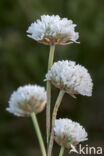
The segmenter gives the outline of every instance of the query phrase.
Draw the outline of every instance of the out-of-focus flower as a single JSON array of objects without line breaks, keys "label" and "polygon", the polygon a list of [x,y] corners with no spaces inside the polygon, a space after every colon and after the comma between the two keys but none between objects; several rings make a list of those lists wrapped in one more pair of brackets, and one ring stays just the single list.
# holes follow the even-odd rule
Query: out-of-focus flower
[{"label": "out-of-focus flower", "polygon": [[51,16],[47,15],[43,15],[39,21],[39,19],[35,22],[30,25],[27,31],[27,33],[30,33],[27,36],[33,39],[38,42],[48,45],[57,45],[55,44],[65,45],[75,42],[79,43],[77,41],[77,40],[79,37],[79,36],[78,32],[75,32],[75,29],[76,25],[75,23],[74,25],[72,20],[68,20],[67,18],[61,18],[57,15],[53,15]]},{"label": "out-of-focus flower", "polygon": [[88,74],[88,70],[84,67],[78,64],[77,66],[75,62],[66,60],[67,61],[59,61],[53,64],[53,65],[46,75],[46,79],[44,80],[50,80],[56,87],[61,89],[62,90],[63,90],[72,96],[74,96],[74,94],[80,94],[86,96],[90,96],[92,95],[92,91],[93,85],[92,80],[89,73]]},{"label": "out-of-focus flower", "polygon": [[44,108],[46,104],[46,93],[45,88],[37,85],[26,85],[22,87],[20,87],[15,91],[13,93],[10,98],[9,102],[9,106],[6,110],[10,112],[11,113],[12,113],[17,116],[29,116],[31,112],[35,112],[36,114],[42,111]]},{"label": "out-of-focus flower", "polygon": [[71,144],[75,146],[76,145],[80,143],[81,142],[88,140],[87,137],[88,136],[86,131],[85,130],[79,123],[75,122],[74,122],[71,120],[66,118],[64,119],[57,119],[55,122],[54,131],[54,135],[55,141],[61,146],[65,146],[63,147],[70,148],[71,146]]}]

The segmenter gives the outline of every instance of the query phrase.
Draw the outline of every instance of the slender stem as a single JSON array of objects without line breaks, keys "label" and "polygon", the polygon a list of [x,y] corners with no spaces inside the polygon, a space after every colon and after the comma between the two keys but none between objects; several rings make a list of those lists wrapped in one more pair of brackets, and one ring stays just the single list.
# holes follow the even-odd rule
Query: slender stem
[{"label": "slender stem", "polygon": [[61,102],[65,92],[62,90],[61,90],[57,98],[54,108],[52,116],[52,126],[50,140],[48,154],[48,156],[51,156],[52,152],[53,145],[54,139],[54,127],[57,114],[59,106],[60,106]]},{"label": "slender stem", "polygon": [[[51,85],[50,81],[47,81],[47,100],[46,113],[46,122],[47,136],[47,147],[49,143],[50,131],[50,111],[51,107],[50,109],[51,101]],[[55,45],[51,45],[53,46],[50,46],[50,50],[48,64],[48,69],[49,71],[52,66],[54,57]]]},{"label": "slender stem", "polygon": [[59,156],[63,156],[64,152],[64,148],[65,149],[62,145],[60,151]]},{"label": "slender stem", "polygon": [[35,130],[37,135],[40,146],[42,154],[42,156],[46,156],[46,152],[44,143],[42,137],[38,123],[36,116],[34,112],[31,112],[30,114],[32,119]]},{"label": "slender stem", "polygon": [[50,48],[49,58],[48,65],[48,70],[50,70],[50,68],[51,68],[53,64],[54,54],[55,49],[55,45],[51,45]]}]

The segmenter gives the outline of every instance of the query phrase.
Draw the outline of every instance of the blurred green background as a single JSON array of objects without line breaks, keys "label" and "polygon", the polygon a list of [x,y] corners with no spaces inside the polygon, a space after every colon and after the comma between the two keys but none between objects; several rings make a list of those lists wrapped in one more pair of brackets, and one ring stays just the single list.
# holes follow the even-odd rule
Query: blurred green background
[{"label": "blurred green background", "polygon": [[[78,96],[77,99],[74,99],[67,94],[65,95],[58,113],[58,117],[67,117],[79,122],[85,127],[89,135],[89,139],[87,143],[90,146],[102,146],[104,143],[104,52],[104,0],[90,0],[86,1],[82,0],[54,0],[50,1],[46,0],[0,0],[0,156],[41,156],[38,143],[33,127],[32,122],[30,118],[19,118],[12,115],[5,111],[5,109],[8,105],[8,101],[11,94],[15,89],[21,85],[30,84],[30,83],[35,84],[34,83],[45,86],[45,82],[43,81],[45,74],[47,71],[47,64],[49,52],[49,47],[47,46],[36,43],[35,41],[27,37],[26,31],[29,25],[35,20],[44,14],[50,14],[48,15],[57,14],[62,17],[66,17],[73,20],[77,25],[76,31],[80,32],[80,44],[74,44],[66,46],[56,46],[55,57],[55,61],[65,59],[69,59],[75,61],[80,64],[84,65],[89,71],[92,77],[94,83],[93,96],[91,97]],[[39,123],[45,140],[45,110],[41,113],[38,116]],[[52,90],[53,97],[52,100],[52,107],[58,94],[59,90],[53,87]],[[54,144],[55,151],[54,156],[59,152],[59,145]],[[69,155],[67,150],[65,156]]]}]

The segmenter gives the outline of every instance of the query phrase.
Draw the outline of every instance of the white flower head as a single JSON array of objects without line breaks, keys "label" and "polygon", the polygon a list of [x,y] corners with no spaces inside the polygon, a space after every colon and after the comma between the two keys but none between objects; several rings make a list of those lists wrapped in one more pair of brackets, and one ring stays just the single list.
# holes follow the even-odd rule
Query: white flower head
[{"label": "white flower head", "polygon": [[77,122],[73,122],[72,120],[66,118],[64,119],[59,119],[55,120],[54,132],[54,136],[55,140],[59,145],[64,146],[67,148],[70,148],[71,146],[71,144],[75,146],[76,145],[80,143],[81,142],[88,140],[87,137],[88,135],[84,128],[78,123]]},{"label": "white flower head", "polygon": [[59,61],[53,64],[53,65],[46,75],[46,80],[50,80],[56,87],[61,89],[63,90],[72,96],[74,96],[76,94],[80,94],[86,96],[90,96],[92,95],[92,91],[93,85],[91,77],[86,68],[78,64],[77,66],[75,62],[66,60],[67,61],[62,60],[64,61]]},{"label": "white flower head", "polygon": [[15,91],[13,93],[10,98],[9,102],[9,106],[6,110],[15,115],[20,116],[29,116],[30,114],[30,112],[34,112],[37,113],[41,112],[44,108],[46,104],[46,93],[45,88],[37,85],[26,85],[21,87],[20,87]]},{"label": "white flower head", "polygon": [[67,18],[61,18],[57,15],[53,15],[51,16],[47,15],[43,15],[39,21],[39,19],[35,22],[30,25],[27,31],[27,33],[30,33],[27,36],[33,39],[38,42],[48,45],[54,45],[58,44],[63,45],[69,44],[75,42],[77,42],[77,40],[79,37],[79,33],[75,31],[76,24],[75,23],[74,25],[72,20],[68,20]]}]

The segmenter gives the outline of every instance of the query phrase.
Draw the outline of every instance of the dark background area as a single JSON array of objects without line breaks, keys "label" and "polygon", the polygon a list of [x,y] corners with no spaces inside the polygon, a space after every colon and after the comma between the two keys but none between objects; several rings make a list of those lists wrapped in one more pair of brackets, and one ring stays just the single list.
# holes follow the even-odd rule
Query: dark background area
[{"label": "dark background area", "polygon": [[[49,47],[44,45],[39,44],[34,41],[26,36],[26,31],[29,25],[43,14],[50,14],[48,15],[57,14],[62,17],[66,17],[73,20],[77,25],[76,31],[78,31],[80,35],[80,44],[74,44],[66,46],[56,46],[55,57],[55,61],[65,59],[73,60],[82,65],[86,67],[89,71],[92,77],[94,85],[93,93],[92,97],[77,96],[77,99],[73,99],[73,98],[66,94],[65,95],[58,113],[58,117],[64,118],[66,117],[79,122],[85,127],[89,135],[89,139],[86,143],[90,146],[104,146],[104,52],[104,0],[58,0],[47,1],[49,0],[0,0],[0,156],[40,156],[39,146],[33,127],[32,122],[30,118],[19,118],[5,111],[5,109],[8,105],[8,101],[11,94],[19,86],[27,84],[34,83],[45,86],[45,82],[43,80],[47,71],[47,64],[49,52]],[[45,140],[45,109],[43,113],[38,114],[38,118],[41,129]],[[58,94],[59,90],[53,87],[52,90],[53,97],[52,98],[52,107]],[[59,147],[55,142],[54,146],[55,152],[58,153],[59,151]],[[69,155],[67,150],[65,155]]]}]

